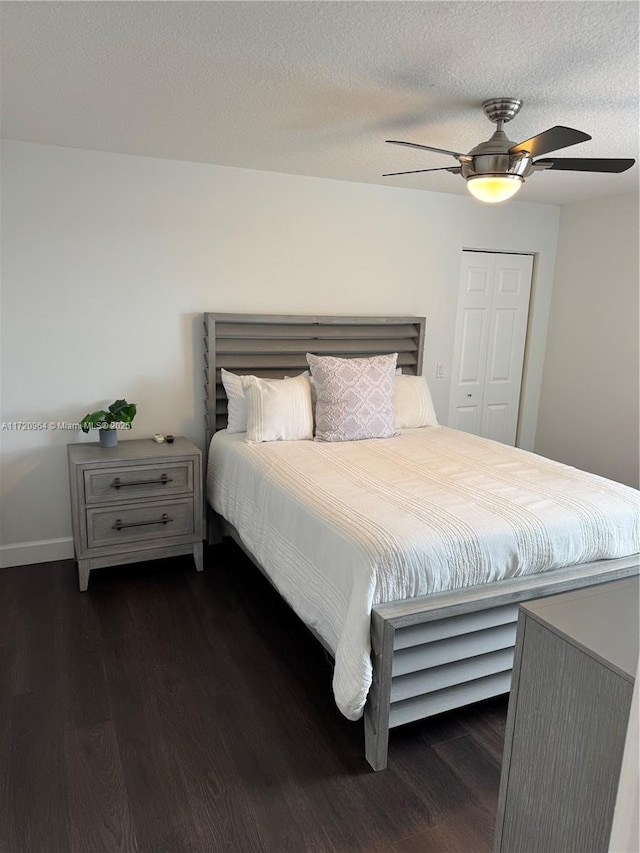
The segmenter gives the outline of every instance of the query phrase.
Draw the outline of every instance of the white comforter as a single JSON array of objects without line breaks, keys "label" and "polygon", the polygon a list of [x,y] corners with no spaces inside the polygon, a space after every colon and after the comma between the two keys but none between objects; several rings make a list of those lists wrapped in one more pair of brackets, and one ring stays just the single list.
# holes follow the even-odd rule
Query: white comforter
[{"label": "white comforter", "polygon": [[211,443],[206,494],[214,509],[231,522],[281,593],[306,624],[315,629],[335,653],[334,693],[338,707],[348,719],[358,719],[362,714],[372,676],[369,635],[371,607],[375,604],[544,571],[567,565],[630,555],[640,551],[640,494],[632,489],[514,448],[441,426],[404,431],[395,438],[342,443],[298,442],[246,443],[244,434],[216,433]]}]

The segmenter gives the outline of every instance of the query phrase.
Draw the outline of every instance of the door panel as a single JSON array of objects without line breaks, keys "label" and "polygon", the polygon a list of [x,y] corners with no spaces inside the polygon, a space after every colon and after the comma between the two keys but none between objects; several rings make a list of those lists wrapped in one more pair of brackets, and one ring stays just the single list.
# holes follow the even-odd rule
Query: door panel
[{"label": "door panel", "polygon": [[471,308],[464,311],[464,315],[462,337],[459,382],[463,385],[478,384],[481,380],[480,369],[482,365],[482,354],[486,345],[487,325],[487,308]]},{"label": "door panel", "polygon": [[479,406],[471,405],[473,406],[457,406],[455,410],[455,422],[450,424],[453,428],[473,434],[479,434]]},{"label": "door panel", "polygon": [[501,442],[506,443],[508,424],[509,426],[509,407],[505,405],[497,404],[493,405],[488,405],[485,410],[482,427],[482,435],[487,438]]},{"label": "door panel", "polygon": [[497,278],[496,285],[498,294],[511,294],[516,295],[520,292],[521,284],[521,271],[518,269],[499,267],[497,271]]},{"label": "door panel", "polygon": [[495,312],[491,339],[489,343],[489,369],[487,373],[487,382],[492,383],[510,381],[512,364],[511,354],[513,349],[513,343],[515,320],[514,311],[510,309],[500,309]]},{"label": "door panel", "polygon": [[469,267],[466,279],[466,291],[468,294],[481,295],[489,295],[491,287],[491,279],[493,272],[490,266],[476,266]]},{"label": "door panel", "polygon": [[455,339],[449,414],[449,424],[455,428],[511,444],[515,444],[530,295],[533,257],[529,255],[512,255],[501,253],[463,252]]}]

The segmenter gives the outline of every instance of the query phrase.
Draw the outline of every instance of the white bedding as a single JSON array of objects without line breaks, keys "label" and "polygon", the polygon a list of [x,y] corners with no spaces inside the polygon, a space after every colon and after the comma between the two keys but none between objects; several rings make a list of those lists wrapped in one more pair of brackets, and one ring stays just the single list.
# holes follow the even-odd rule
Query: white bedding
[{"label": "white bedding", "polygon": [[440,426],[404,431],[394,438],[351,442],[326,443],[311,441],[247,444],[244,434],[216,433],[211,443],[207,476],[207,496],[210,504],[238,530],[243,541],[299,616],[322,637],[335,654],[334,692],[337,705],[349,720],[361,717],[371,681],[370,614],[374,604],[554,569],[562,566],[630,555],[640,551],[640,494],[635,490],[514,448]]}]

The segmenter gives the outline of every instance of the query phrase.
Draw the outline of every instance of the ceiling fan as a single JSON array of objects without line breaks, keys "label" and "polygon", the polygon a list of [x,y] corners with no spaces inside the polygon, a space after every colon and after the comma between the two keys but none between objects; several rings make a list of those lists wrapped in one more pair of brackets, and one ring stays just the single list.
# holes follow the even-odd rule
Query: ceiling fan
[{"label": "ceiling fan", "polygon": [[518,114],[523,102],[519,99],[503,97],[485,100],[481,106],[488,119],[497,124],[497,129],[488,141],[479,144],[466,154],[416,143],[393,140],[385,140],[389,143],[450,155],[460,163],[456,166],[388,173],[384,177],[422,172],[445,171],[461,175],[467,182],[467,187],[473,196],[484,202],[493,203],[504,201],[516,194],[526,178],[536,170],[559,170],[613,173],[621,173],[632,167],[635,159],[578,158],[551,158],[534,160],[533,158],[592,139],[590,135],[568,127],[556,126],[517,144],[508,139],[502,128]]}]

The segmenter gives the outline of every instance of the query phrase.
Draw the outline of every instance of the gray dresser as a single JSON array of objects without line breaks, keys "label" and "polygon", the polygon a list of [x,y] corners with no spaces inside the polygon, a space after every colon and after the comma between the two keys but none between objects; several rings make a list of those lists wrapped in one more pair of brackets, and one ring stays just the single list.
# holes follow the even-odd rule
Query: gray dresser
[{"label": "gray dresser", "polygon": [[638,576],[528,603],[520,608],[511,695],[509,706],[494,851],[514,853],[607,853],[638,659],[639,631],[639,587]]},{"label": "gray dresser", "polygon": [[157,444],[151,438],[121,441],[115,448],[102,448],[96,443],[68,444],[68,452],[74,549],[78,567],[80,590],[86,591],[91,569],[191,553],[197,569],[202,571],[204,524],[201,451],[186,438],[176,438],[172,444]]}]

